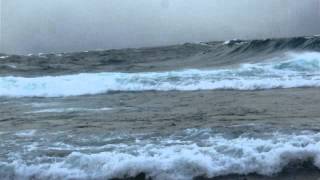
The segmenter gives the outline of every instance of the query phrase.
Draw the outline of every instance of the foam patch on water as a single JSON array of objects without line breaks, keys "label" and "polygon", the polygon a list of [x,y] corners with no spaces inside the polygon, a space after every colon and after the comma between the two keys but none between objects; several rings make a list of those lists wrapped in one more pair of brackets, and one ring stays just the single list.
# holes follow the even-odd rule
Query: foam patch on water
[{"label": "foam patch on water", "polygon": [[[275,134],[268,138],[261,138],[239,137],[230,139],[217,135],[201,139],[196,143],[192,141],[186,141],[180,138],[179,139],[165,138],[156,143],[151,143],[141,142],[123,147],[120,145],[112,151],[107,151],[95,153],[74,152],[61,159],[56,159],[50,163],[27,163],[20,159],[5,163],[0,163],[0,169],[7,169],[5,173],[0,171],[1,175],[11,173],[11,177],[20,177],[22,179],[31,177],[41,179],[103,179],[133,177],[144,171],[147,176],[157,180],[165,179],[170,180],[180,180],[191,179],[198,176],[213,177],[232,174],[237,174],[244,175],[252,173],[256,173],[262,175],[273,175],[280,172],[291,163],[298,162],[311,161],[315,167],[320,168],[320,134],[310,134],[291,135]],[[190,137],[194,132],[190,131]]]},{"label": "foam patch on water", "polygon": [[5,59],[9,57],[10,56],[0,56],[0,59]]},{"label": "foam patch on water", "polygon": [[57,108],[43,109],[30,112],[27,113],[56,113],[73,112],[88,112],[92,111],[94,112],[105,111],[109,111],[113,109],[111,108],[103,107],[105,108],[93,108],[95,109],[91,108]]},{"label": "foam patch on water", "polygon": [[21,137],[31,137],[35,135],[36,131],[37,130],[21,130],[23,131],[19,131],[15,133],[16,136]]},{"label": "foam patch on water", "polygon": [[255,64],[243,64],[239,67],[232,69],[198,70],[192,69],[188,70],[164,72],[128,73],[85,73],[73,75],[37,77],[31,78],[7,76],[8,77],[0,77],[0,96],[11,96],[15,97],[28,96],[53,97],[64,96],[73,96],[91,94],[105,93],[109,91],[145,91],[149,90],[166,91],[175,90],[184,91],[225,89],[246,90],[281,88],[312,87],[320,87],[320,53],[312,52],[307,53],[290,54],[280,59],[274,58],[268,62]]}]

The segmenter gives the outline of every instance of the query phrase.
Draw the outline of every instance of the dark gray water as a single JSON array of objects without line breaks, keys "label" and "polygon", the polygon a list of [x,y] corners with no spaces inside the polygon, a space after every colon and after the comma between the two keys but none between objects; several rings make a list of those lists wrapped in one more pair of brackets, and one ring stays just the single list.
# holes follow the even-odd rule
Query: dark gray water
[{"label": "dark gray water", "polygon": [[0,100],[0,179],[111,179],[116,178],[125,179],[130,177],[160,179],[192,179],[196,177],[226,179],[292,179],[292,177],[314,179],[319,178],[320,158],[320,58],[318,37],[254,41],[237,41],[179,45],[167,47],[54,54],[48,54],[24,56],[1,55]]}]

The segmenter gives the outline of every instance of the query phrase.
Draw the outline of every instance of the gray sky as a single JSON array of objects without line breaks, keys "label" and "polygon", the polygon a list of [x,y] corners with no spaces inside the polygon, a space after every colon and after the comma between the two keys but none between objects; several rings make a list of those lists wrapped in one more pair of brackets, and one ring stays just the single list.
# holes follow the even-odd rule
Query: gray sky
[{"label": "gray sky", "polygon": [[203,41],[223,40],[237,38],[250,39],[272,37],[296,36],[320,34],[320,0],[1,0],[1,7],[1,47],[0,52],[20,54],[44,52],[59,52],[132,47],[152,46]]}]

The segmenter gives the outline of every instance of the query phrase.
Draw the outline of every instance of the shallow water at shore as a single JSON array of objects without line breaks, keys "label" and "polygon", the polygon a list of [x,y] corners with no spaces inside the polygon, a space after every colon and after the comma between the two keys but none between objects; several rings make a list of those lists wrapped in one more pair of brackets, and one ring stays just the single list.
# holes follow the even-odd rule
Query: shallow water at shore
[{"label": "shallow water at shore", "polygon": [[[27,177],[81,179],[93,179],[135,176],[142,172],[154,179],[186,179],[199,176],[229,178],[228,174],[249,174],[254,173],[271,176],[281,173],[282,169],[291,167],[290,163],[299,164],[308,161],[315,168],[319,167],[320,147],[319,105],[320,99],[318,88],[302,88],[300,89],[279,89],[264,91],[205,91],[183,92],[121,92],[101,95],[53,98],[1,98],[2,102],[0,128],[2,142],[1,149],[2,169],[6,169],[2,177],[19,177],[23,179]],[[253,178],[268,178],[261,176],[249,176],[248,179]]]}]

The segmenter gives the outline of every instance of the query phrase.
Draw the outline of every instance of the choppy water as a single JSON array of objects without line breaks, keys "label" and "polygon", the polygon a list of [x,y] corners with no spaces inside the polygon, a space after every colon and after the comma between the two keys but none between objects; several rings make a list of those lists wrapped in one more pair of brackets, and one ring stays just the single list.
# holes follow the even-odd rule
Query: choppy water
[{"label": "choppy water", "polygon": [[180,45],[167,47],[84,52],[78,53],[44,54],[23,56],[11,55],[0,55],[0,140],[0,179],[106,179],[135,177],[143,173],[147,178],[158,179],[183,179],[224,177],[228,175],[240,175],[259,174],[262,178],[267,176],[276,177],[290,167],[320,169],[320,163],[320,90],[320,37],[303,37],[287,39],[219,42]]}]

